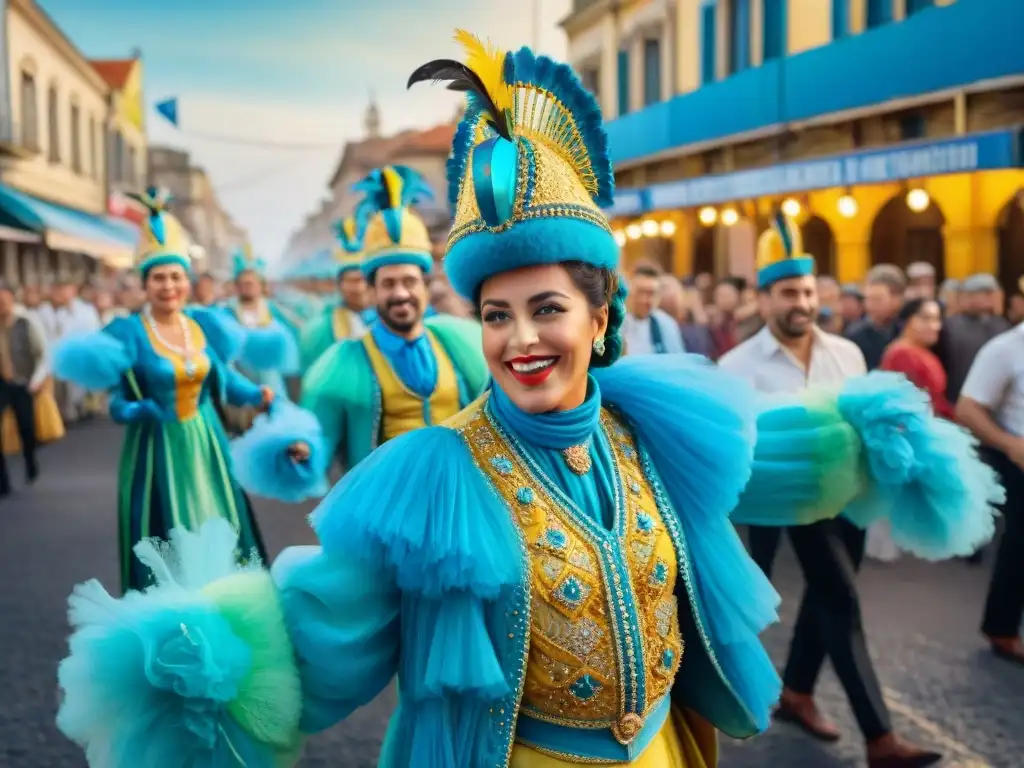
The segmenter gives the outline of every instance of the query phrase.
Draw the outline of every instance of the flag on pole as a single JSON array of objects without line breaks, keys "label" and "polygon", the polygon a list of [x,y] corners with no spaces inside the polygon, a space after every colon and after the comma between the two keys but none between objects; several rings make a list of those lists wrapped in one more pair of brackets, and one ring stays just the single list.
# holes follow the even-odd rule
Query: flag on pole
[{"label": "flag on pole", "polygon": [[156,109],[158,113],[170,122],[174,126],[178,127],[178,105],[176,97],[162,101],[156,104]]}]

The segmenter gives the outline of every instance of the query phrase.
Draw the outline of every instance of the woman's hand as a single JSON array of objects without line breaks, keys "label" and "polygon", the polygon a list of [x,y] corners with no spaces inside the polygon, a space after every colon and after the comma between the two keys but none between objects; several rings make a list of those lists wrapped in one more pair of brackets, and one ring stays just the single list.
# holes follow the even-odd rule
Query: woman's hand
[{"label": "woman's hand", "polygon": [[311,453],[311,448],[306,442],[296,442],[289,447],[287,452],[292,461],[299,463],[303,463],[309,460]]},{"label": "woman's hand", "polygon": [[261,387],[262,401],[261,410],[265,412],[269,411],[271,405],[275,397],[275,393],[271,387],[267,386]]}]

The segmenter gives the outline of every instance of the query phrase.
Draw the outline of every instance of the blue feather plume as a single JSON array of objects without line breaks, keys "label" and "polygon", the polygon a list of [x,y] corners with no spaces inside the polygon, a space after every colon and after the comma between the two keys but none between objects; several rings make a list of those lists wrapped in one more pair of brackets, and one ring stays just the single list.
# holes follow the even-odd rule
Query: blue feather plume
[{"label": "blue feather plume", "polygon": [[[274,402],[269,413],[258,416],[249,431],[232,442],[231,451],[235,477],[246,491],[256,495],[292,503],[323,495],[327,492],[326,475],[330,459],[320,424],[312,413],[284,400]],[[288,450],[297,443],[305,443],[310,449],[310,458],[303,462],[295,462],[288,454]]]},{"label": "blue feather plume", "polygon": [[789,227],[789,221],[783,212],[780,210],[774,214],[774,226],[782,242],[786,258],[792,258],[794,255],[794,246],[793,241]]},{"label": "blue feather plume", "polygon": [[245,342],[238,360],[245,368],[255,372],[280,372],[289,374],[298,368],[299,352],[297,342],[291,332],[278,322],[275,321],[264,327],[246,329]]},{"label": "blue feather plume", "polygon": [[71,382],[90,391],[106,391],[119,386],[123,375],[134,365],[134,359],[127,347],[111,334],[100,331],[69,337],[58,342],[53,351],[52,361],[54,376],[58,379]]}]

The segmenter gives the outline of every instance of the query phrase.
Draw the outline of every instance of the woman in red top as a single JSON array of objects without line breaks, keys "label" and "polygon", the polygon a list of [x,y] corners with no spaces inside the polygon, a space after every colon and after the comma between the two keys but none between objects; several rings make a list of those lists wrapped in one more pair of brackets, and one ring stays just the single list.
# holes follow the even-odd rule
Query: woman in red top
[{"label": "woman in red top", "polygon": [[886,349],[880,365],[880,369],[902,373],[913,383],[929,394],[936,415],[950,420],[954,420],[954,408],[945,395],[947,376],[942,364],[931,349],[937,342],[943,321],[941,308],[937,301],[928,299],[914,299],[906,303],[899,314],[900,335]]}]

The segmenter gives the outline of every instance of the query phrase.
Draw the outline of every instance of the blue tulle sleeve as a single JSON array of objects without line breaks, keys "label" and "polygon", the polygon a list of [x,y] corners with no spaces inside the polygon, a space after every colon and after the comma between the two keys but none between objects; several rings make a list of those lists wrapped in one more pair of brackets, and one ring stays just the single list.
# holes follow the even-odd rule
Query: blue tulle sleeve
[{"label": "blue tulle sleeve", "polygon": [[255,372],[278,372],[284,375],[292,375],[297,373],[301,366],[301,357],[298,342],[290,329],[275,319],[267,326],[247,329],[246,337],[239,360],[242,365]]},{"label": "blue tulle sleeve", "polygon": [[[269,413],[257,416],[250,431],[231,442],[231,452],[235,476],[241,486],[250,493],[287,502],[298,502],[311,497],[320,498],[326,491],[326,474],[331,454],[325,442],[321,426],[313,414],[285,400],[274,401]],[[308,460],[296,461],[289,455],[289,449],[297,444],[303,444],[309,448]]]},{"label": "blue tulle sleeve", "polygon": [[748,384],[715,368],[703,356],[677,354],[626,357],[609,367],[590,371],[599,382],[603,402],[626,416],[634,427],[641,447],[682,526],[698,591],[699,604],[693,607],[703,619],[728,680],[761,730],[768,728],[771,708],[782,690],[779,677],[759,638],[760,631],[777,620],[778,595],[747,553],[729,517],[750,477],[755,443],[756,398]]},{"label": "blue tulle sleeve", "polygon": [[304,697],[301,730],[306,733],[315,733],[332,726],[375,697],[396,674],[399,655],[399,620],[400,594],[385,573],[358,559],[331,557],[319,547],[293,547],[283,551],[274,564],[272,573],[281,593],[281,599],[298,663]]},{"label": "blue tulle sleeve", "polygon": [[135,363],[135,347],[130,343],[131,337],[128,325],[131,321],[126,318],[119,318],[100,331],[69,336],[63,339],[55,346],[52,357],[53,371],[56,378],[74,383],[90,391],[108,391],[119,386],[124,375]]},{"label": "blue tulle sleeve", "polygon": [[889,519],[895,543],[926,560],[970,554],[993,536],[995,507],[1003,495],[993,471],[979,459],[974,439],[958,426],[935,417],[926,395],[899,373],[875,372],[848,380],[838,392],[809,390],[797,396],[761,400],[753,474],[732,517],[735,522],[764,525],[800,525],[840,515],[863,527],[881,518]]},{"label": "blue tulle sleeve", "polygon": [[760,400],[760,411],[757,418],[757,438],[751,477],[731,517],[736,524],[772,526],[804,525],[837,516],[864,488],[864,476],[861,466],[862,445],[857,430],[842,416],[834,397],[805,392],[802,396],[771,397]]}]

